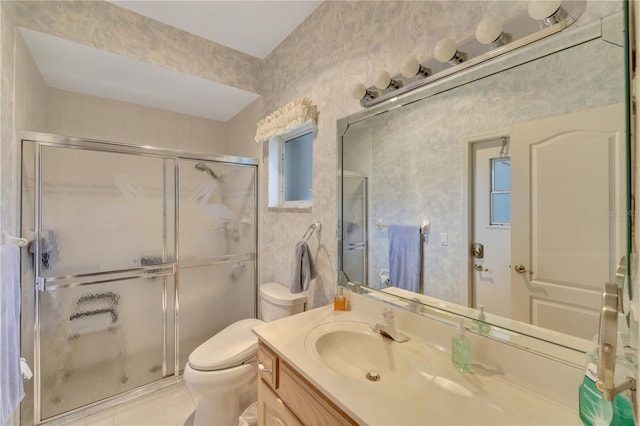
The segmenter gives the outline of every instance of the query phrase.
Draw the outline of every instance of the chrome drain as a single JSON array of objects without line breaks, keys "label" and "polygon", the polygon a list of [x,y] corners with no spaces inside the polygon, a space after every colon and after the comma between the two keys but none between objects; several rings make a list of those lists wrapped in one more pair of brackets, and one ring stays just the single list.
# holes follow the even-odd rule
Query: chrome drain
[{"label": "chrome drain", "polygon": [[371,371],[366,374],[366,378],[371,381],[378,381],[380,380],[380,376],[377,372],[373,371]]}]

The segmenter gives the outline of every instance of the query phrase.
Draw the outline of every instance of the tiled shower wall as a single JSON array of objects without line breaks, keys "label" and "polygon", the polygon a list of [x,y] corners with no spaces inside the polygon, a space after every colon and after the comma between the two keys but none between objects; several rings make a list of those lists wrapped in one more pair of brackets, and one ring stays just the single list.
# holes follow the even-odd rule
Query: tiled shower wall
[{"label": "tiled shower wall", "polygon": [[47,92],[46,131],[50,133],[119,142],[138,145],[148,145],[200,153],[215,154],[225,154],[226,132],[225,134],[225,123],[149,107],[56,89],[49,88]]}]

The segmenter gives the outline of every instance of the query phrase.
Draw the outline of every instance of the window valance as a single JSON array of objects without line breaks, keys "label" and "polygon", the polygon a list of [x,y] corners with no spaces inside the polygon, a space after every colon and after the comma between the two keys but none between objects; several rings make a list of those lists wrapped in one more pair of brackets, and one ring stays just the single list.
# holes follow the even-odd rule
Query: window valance
[{"label": "window valance", "polygon": [[257,130],[255,138],[256,143],[264,142],[275,136],[285,134],[298,127],[308,124],[317,125],[317,109],[310,99],[306,98],[300,98],[289,103],[261,120],[257,124]]}]

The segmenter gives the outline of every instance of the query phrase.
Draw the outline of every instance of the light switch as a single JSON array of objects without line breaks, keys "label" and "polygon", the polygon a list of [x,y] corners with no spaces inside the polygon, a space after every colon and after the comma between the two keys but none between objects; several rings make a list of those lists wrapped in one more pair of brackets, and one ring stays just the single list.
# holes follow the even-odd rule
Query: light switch
[{"label": "light switch", "polygon": [[449,245],[448,244],[448,233],[440,233],[440,245],[445,246]]}]

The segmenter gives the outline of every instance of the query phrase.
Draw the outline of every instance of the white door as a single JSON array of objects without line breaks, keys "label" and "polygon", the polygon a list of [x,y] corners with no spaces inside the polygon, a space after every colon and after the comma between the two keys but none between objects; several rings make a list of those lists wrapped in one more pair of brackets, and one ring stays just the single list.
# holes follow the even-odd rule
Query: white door
[{"label": "white door", "polygon": [[473,307],[484,306],[487,312],[507,317],[511,317],[510,250],[510,172],[510,163],[507,138],[499,138],[490,141],[473,143],[472,154],[473,222],[472,243],[482,244],[482,252],[474,255],[470,251],[472,282]]},{"label": "white door", "polygon": [[617,261],[626,253],[626,242],[625,117],[624,105],[618,104],[519,124],[512,127],[511,140],[512,180],[512,267],[511,272],[512,318],[590,340],[597,329],[602,290],[606,281],[614,282]]}]

